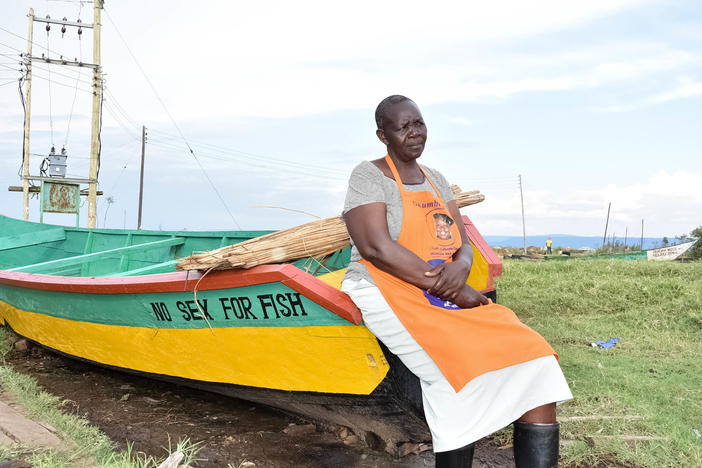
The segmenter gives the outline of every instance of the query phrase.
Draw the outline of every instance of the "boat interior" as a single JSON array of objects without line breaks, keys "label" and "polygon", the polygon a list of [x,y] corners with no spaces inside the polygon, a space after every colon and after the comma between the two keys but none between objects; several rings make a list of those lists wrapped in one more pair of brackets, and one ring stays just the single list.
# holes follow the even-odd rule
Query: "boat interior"
[{"label": "boat interior", "polygon": [[[106,277],[134,276],[173,272],[179,260],[193,253],[212,250],[264,235],[274,231],[170,231],[103,229],[92,229],[43,224],[19,220],[0,215],[0,270],[67,276]],[[349,264],[350,248],[345,248],[324,259],[300,259],[293,264],[315,276],[341,270]]]}]

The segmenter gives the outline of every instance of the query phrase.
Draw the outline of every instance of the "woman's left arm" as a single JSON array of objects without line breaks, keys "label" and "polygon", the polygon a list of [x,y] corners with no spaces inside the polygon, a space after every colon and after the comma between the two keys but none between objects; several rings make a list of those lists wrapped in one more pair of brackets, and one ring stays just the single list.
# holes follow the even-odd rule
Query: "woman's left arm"
[{"label": "woman's left arm", "polygon": [[429,293],[445,300],[452,300],[456,298],[464,286],[469,275],[473,260],[473,250],[463,224],[461,215],[455,200],[447,202],[447,207],[450,214],[457,226],[460,233],[462,243],[460,248],[453,253],[452,262],[445,262],[440,264],[431,270],[425,273],[426,277],[439,276],[433,287],[428,290]]}]

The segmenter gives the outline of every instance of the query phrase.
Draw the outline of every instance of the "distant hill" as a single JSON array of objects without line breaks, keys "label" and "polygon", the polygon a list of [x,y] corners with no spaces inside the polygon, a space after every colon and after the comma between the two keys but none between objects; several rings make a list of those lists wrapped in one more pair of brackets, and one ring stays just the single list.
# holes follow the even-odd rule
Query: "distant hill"
[{"label": "distant hill", "polygon": [[[589,247],[594,249],[602,247],[602,236],[581,236],[558,234],[552,235],[537,235],[527,236],[527,246],[531,246],[544,247],[549,236],[552,239],[554,248],[561,247],[569,247],[574,249],[578,249],[582,247]],[[493,247],[523,247],[523,236],[497,236],[485,235],[484,237],[488,244]],[[644,237],[644,249],[650,249],[662,246],[662,238],[654,237]],[[627,245],[639,244],[640,238],[627,238]],[[624,237],[614,239],[623,243]],[[670,243],[674,243],[675,239],[669,237]]]}]

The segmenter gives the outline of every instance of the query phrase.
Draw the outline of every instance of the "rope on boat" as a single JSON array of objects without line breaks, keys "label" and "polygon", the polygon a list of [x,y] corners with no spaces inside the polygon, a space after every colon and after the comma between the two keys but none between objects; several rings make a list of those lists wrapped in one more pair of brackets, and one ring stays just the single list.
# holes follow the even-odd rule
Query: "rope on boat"
[{"label": "rope on boat", "polygon": [[197,300],[197,289],[200,283],[214,268],[212,267],[205,271],[205,272],[198,280],[193,290],[194,300],[196,306],[200,312],[202,317],[206,321],[211,332],[214,335],[213,327],[212,326],[203,310],[200,306]]}]

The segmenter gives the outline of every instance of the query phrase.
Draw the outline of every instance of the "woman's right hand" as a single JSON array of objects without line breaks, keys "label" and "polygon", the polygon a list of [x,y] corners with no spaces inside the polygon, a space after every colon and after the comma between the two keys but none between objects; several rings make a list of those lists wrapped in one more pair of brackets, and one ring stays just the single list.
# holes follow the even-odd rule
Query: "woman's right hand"
[{"label": "woman's right hand", "polygon": [[452,302],[461,308],[464,309],[476,307],[482,304],[483,305],[488,304],[489,302],[488,298],[471,287],[469,285],[465,284],[458,295]]}]

